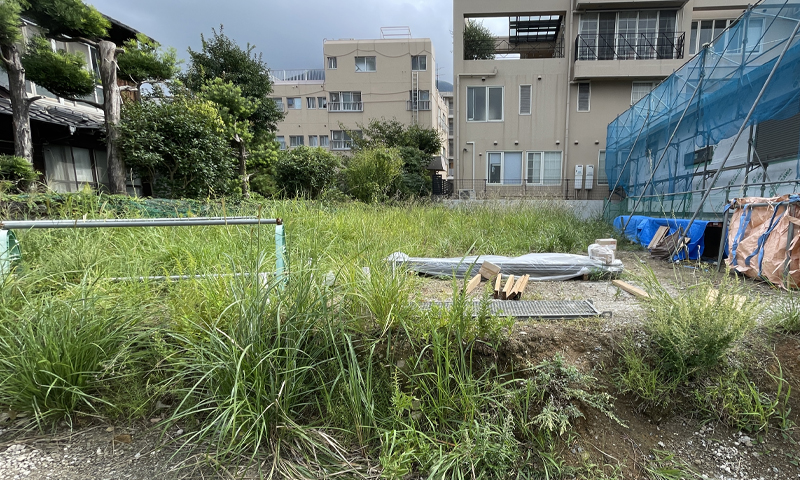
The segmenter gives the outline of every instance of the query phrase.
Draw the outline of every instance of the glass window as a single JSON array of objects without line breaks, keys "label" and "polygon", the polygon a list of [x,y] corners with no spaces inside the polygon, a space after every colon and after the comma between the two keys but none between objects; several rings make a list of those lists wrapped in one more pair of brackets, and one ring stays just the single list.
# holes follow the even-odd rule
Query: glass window
[{"label": "glass window", "polygon": [[411,57],[412,63],[412,71],[427,71],[427,55],[414,55]]},{"label": "glass window", "polygon": [[503,157],[503,185],[522,185],[522,152],[504,152]]},{"label": "glass window", "polygon": [[318,137],[313,135],[309,135],[309,146],[312,147],[317,147],[319,146],[318,141]]},{"label": "glass window", "polygon": [[279,144],[279,150],[286,150],[285,136],[278,136],[277,135],[276,140]]},{"label": "glass window", "polygon": [[302,136],[291,136],[289,137],[290,141],[290,147],[294,147],[303,146],[304,144],[304,137]]},{"label": "glass window", "polygon": [[600,185],[608,185],[608,178],[606,174],[606,156],[605,158],[606,150],[600,150],[598,156],[598,163],[597,184]]},{"label": "glass window", "polygon": [[327,108],[327,98],[325,97],[317,97],[317,104],[319,109]]},{"label": "glass window", "polygon": [[306,97],[307,104],[307,108],[310,109],[315,109],[316,107],[316,97]]},{"label": "glass window", "polygon": [[503,87],[497,87],[467,87],[467,121],[503,121]]},{"label": "glass window", "polygon": [[502,154],[499,152],[488,152],[488,183],[493,184],[501,184],[501,176]]},{"label": "glass window", "polygon": [[299,97],[287,97],[287,108],[290,109],[300,109],[302,108],[301,103],[301,98]]},{"label": "glass window", "polygon": [[275,104],[277,109],[282,112],[284,111],[284,107],[282,98],[280,97],[276,98],[272,98]]},{"label": "glass window", "polygon": [[561,160],[562,156],[560,151],[554,151],[550,152],[527,152],[526,171],[526,183],[552,186],[561,184]]},{"label": "glass window", "polygon": [[327,68],[333,70],[333,69],[337,69],[337,57],[327,57]]},{"label": "glass window", "polygon": [[319,146],[322,147],[328,147],[329,145],[329,137],[326,135],[320,135],[319,138]]},{"label": "glass window", "polygon": [[355,57],[355,72],[376,72],[376,56],[365,56],[363,57]]},{"label": "glass window", "polygon": [[350,150],[352,146],[352,140],[346,131],[340,130],[335,131],[331,131],[331,142],[330,146],[331,150]]},{"label": "glass window", "polygon": [[531,115],[532,106],[531,91],[532,85],[520,85],[520,93],[519,102],[520,100],[519,113],[521,115]]},{"label": "glass window", "polygon": [[652,91],[655,86],[655,82],[632,82],[631,99],[631,105],[636,103],[643,98]]},{"label": "glass window", "polygon": [[590,96],[591,92],[590,83],[586,82],[578,83],[578,93],[577,112],[586,112],[590,111]]},{"label": "glass window", "polygon": [[95,181],[91,157],[90,150],[81,148],[72,148],[73,159],[75,166],[76,179],[79,184],[88,183],[93,184]]}]

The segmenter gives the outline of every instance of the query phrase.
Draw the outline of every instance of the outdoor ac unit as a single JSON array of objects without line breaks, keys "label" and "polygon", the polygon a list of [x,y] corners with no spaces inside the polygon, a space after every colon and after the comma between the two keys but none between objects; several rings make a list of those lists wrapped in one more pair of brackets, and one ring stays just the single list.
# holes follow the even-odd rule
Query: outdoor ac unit
[{"label": "outdoor ac unit", "polygon": [[458,197],[462,200],[470,200],[475,198],[475,191],[472,189],[462,189],[457,193],[459,193]]}]

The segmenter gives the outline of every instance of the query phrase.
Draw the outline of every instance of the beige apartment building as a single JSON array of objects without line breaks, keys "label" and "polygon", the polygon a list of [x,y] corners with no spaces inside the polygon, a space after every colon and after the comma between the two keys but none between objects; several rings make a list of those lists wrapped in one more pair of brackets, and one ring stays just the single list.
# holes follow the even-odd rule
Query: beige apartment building
[{"label": "beige apartment building", "polygon": [[347,153],[351,148],[352,142],[346,131],[358,131],[359,125],[367,125],[371,119],[395,119],[405,124],[434,128],[439,131],[444,145],[447,140],[447,108],[436,87],[436,65],[434,48],[429,38],[412,38],[406,33],[397,38],[391,35],[380,39],[358,40],[326,40],[323,45],[324,69],[298,70],[272,70],[273,98],[286,113],[285,119],[278,125],[277,137],[282,149],[297,147],[302,145],[327,148],[334,152]]},{"label": "beige apartment building", "polygon": [[[673,72],[740,15],[747,6],[744,2],[713,0],[538,0],[534,2],[521,0],[454,0],[454,64],[455,124],[453,143],[455,189],[463,196],[542,196],[573,199],[603,199],[610,193],[605,168],[606,129],[609,123]],[[464,29],[470,19],[487,24],[508,23],[507,34],[494,38],[494,59],[483,59],[464,43]],[[764,28],[755,22],[748,27],[754,30]]]}]

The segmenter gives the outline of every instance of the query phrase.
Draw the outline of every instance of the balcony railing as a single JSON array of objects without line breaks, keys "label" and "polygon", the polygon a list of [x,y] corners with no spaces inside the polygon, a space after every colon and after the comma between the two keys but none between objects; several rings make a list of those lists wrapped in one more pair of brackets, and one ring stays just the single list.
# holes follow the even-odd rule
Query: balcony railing
[{"label": "balcony railing", "polygon": [[325,69],[296,69],[294,70],[271,70],[269,74],[270,76],[270,80],[274,83],[301,83],[305,82],[309,83],[314,82],[323,82],[325,79]]},{"label": "balcony railing", "polygon": [[628,34],[608,34],[578,35],[575,44],[575,59],[580,60],[627,60],[650,59],[664,60],[669,59],[682,59],[684,55],[685,32],[652,32],[648,33]]},{"label": "balcony railing", "polygon": [[352,140],[330,140],[330,150],[350,150],[352,147]]},{"label": "balcony railing", "polygon": [[328,111],[347,112],[359,112],[363,111],[363,102],[352,102],[336,103],[328,102]]},{"label": "balcony railing", "polygon": [[431,101],[426,101],[422,100],[418,101],[412,101],[408,100],[407,103],[407,110],[410,111],[416,110],[421,111],[427,111],[431,110]]}]

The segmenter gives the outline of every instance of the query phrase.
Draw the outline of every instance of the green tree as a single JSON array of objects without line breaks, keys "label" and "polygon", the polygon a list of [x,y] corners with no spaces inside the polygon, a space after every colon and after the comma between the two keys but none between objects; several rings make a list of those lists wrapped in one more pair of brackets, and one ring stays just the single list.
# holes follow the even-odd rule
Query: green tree
[{"label": "green tree", "polygon": [[119,56],[117,60],[120,78],[135,83],[135,95],[138,102],[142,100],[141,90],[143,84],[148,83],[152,84],[164,82],[173,78],[179,73],[179,61],[177,57],[177,51],[172,47],[162,51],[161,45],[140,32],[135,39],[129,39],[123,43],[124,54]]},{"label": "green tree", "polygon": [[348,159],[344,174],[344,178],[349,194],[358,200],[368,203],[385,201],[395,193],[398,181],[401,177],[403,172],[403,160],[397,148],[380,148],[361,149]]},{"label": "green tree", "polygon": [[468,20],[464,28],[463,42],[464,42],[464,60],[479,60],[494,59],[495,55],[495,39],[490,30],[481,23],[475,20]]},{"label": "green tree", "polygon": [[142,178],[150,182],[156,194],[172,198],[190,197],[199,198],[230,193],[235,170],[236,160],[229,141],[228,128],[220,115],[218,106],[207,100],[195,97],[175,86],[171,89],[174,95],[168,99],[158,87],[150,98],[146,97],[141,103],[129,102],[123,110],[119,127],[121,148],[127,165]]},{"label": "green tree", "polygon": [[278,187],[286,196],[315,198],[325,190],[334,184],[340,165],[339,157],[322,148],[303,146],[280,152],[275,167],[275,179]]}]

